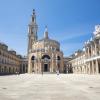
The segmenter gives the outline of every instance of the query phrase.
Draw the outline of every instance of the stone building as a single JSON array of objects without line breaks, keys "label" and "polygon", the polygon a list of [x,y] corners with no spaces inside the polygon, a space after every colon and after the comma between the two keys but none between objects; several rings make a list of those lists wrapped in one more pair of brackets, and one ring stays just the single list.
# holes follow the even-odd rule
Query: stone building
[{"label": "stone building", "polygon": [[73,55],[72,60],[69,61],[71,64],[73,71],[73,73],[79,74],[84,73],[86,73],[86,69],[85,60],[85,55],[84,51],[80,50],[76,51]]},{"label": "stone building", "polygon": [[86,58],[87,72],[90,74],[96,74],[100,73],[100,25],[96,25],[95,28],[94,34],[93,38],[90,39],[90,42],[89,39],[86,43],[85,41],[85,54]]},{"label": "stone building", "polygon": [[72,61],[72,57],[64,57],[64,73],[68,73],[66,74],[71,73],[73,73],[72,62],[69,61]]},{"label": "stone building", "polygon": [[28,61],[27,56],[23,56],[25,57],[21,57],[20,62],[20,73],[27,73],[28,71]]},{"label": "stone building", "polygon": [[93,74],[99,74],[100,72],[100,25],[96,25],[95,27],[95,31],[92,33],[94,33],[92,38],[86,42],[85,42],[84,46],[84,50],[82,50],[81,52],[77,52],[74,54],[74,58],[73,56],[71,61],[69,61],[71,64],[73,69],[73,73],[78,73]]},{"label": "stone building", "polygon": [[48,35],[48,30],[46,26],[44,33],[44,38],[39,40],[38,39],[37,33],[38,29],[38,26],[36,22],[36,17],[35,10],[33,10],[33,15],[32,13],[31,21],[29,25],[28,32],[28,40],[29,38],[28,42],[29,40],[28,45],[28,73],[32,73],[32,72],[36,73],[51,72],[56,72],[58,70],[61,72],[63,72],[64,63],[63,60],[63,53],[60,49],[60,43],[58,41],[50,39],[50,37]]},{"label": "stone building", "polygon": [[16,51],[12,50],[8,50],[8,46],[3,43],[0,43],[0,75],[9,74],[13,74],[20,71],[19,69],[20,63],[20,55],[18,55],[17,56]]}]

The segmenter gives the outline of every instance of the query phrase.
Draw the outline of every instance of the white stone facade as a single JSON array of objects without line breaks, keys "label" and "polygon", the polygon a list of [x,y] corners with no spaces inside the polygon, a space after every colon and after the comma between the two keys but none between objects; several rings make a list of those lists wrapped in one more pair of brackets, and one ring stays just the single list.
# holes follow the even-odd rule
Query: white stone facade
[{"label": "white stone facade", "polygon": [[38,28],[36,21],[35,9],[34,11],[33,9],[33,13],[30,24],[29,23],[29,28],[28,33],[29,31],[28,35],[29,33],[28,37],[29,35],[28,39],[29,37],[28,52],[28,73],[34,73],[32,72],[36,73],[51,72],[52,72],[52,73],[57,71],[58,69],[61,72],[63,72],[63,66],[64,68],[63,59],[63,54],[60,50],[60,46],[59,42],[56,41],[49,38],[48,33],[47,26],[44,33],[44,38],[40,40],[38,40],[37,32]]},{"label": "white stone facade", "polygon": [[86,42],[85,43],[84,48],[84,52],[83,50],[80,54],[79,52],[77,57],[76,55],[75,58],[72,58],[74,59],[70,61],[72,64],[74,74],[75,73],[79,73],[94,74],[99,74],[100,72],[100,25],[96,25],[95,27],[95,31],[93,32],[94,36],[89,40]]}]

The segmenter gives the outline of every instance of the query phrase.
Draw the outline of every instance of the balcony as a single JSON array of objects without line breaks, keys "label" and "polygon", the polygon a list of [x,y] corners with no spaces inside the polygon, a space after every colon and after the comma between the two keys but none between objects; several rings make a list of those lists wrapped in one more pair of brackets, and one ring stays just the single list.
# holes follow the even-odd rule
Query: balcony
[{"label": "balcony", "polygon": [[100,54],[96,55],[94,55],[90,57],[86,58],[85,62],[88,62],[93,60],[100,59]]}]

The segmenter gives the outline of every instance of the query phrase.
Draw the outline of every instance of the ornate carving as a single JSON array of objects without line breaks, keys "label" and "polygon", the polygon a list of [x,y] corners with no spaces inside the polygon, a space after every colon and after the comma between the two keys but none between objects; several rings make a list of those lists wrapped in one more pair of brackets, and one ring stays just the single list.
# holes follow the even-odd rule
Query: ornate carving
[{"label": "ornate carving", "polygon": [[94,35],[100,34],[100,25],[96,25],[95,28]]}]

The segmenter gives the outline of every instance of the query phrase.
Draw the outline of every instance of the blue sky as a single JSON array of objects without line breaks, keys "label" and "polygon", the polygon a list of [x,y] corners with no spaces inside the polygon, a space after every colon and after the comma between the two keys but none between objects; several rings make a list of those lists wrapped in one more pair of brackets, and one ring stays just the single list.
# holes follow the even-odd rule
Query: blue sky
[{"label": "blue sky", "polygon": [[37,18],[37,23],[39,28],[38,33],[39,38],[42,38],[45,26],[46,25],[48,26],[49,36],[50,37],[59,41],[61,45],[61,49],[64,53],[65,56],[67,56],[71,55],[75,51],[82,48],[84,44],[84,42],[88,40],[92,35],[93,30],[94,32],[94,27],[96,24],[100,24],[100,0],[0,0],[0,41],[6,43],[9,47],[9,49],[13,49],[17,51],[17,53],[24,55],[28,54],[27,53],[27,45],[28,25],[30,21],[30,17],[32,13],[33,8],[34,9],[36,10]]}]

